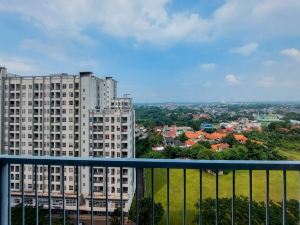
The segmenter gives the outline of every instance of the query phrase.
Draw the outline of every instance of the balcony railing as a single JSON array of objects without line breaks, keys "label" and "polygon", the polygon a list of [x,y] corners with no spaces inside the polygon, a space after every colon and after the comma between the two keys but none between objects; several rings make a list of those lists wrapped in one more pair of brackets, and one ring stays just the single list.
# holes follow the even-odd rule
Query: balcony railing
[{"label": "balcony railing", "polygon": [[[94,192],[94,184],[95,168],[100,167],[104,168],[103,173],[104,190],[105,194],[104,214],[105,224],[108,224],[109,219],[108,202],[108,167],[120,168],[120,174],[118,174],[120,179],[120,205],[123,205],[123,184],[124,168],[131,168],[136,169],[146,168],[150,170],[151,177],[150,181],[151,189],[152,208],[151,212],[152,224],[154,224],[154,180],[156,179],[154,175],[154,169],[163,168],[167,169],[166,180],[167,191],[166,194],[167,201],[166,214],[166,222],[169,225],[171,216],[170,213],[170,169],[182,169],[183,183],[183,216],[182,224],[187,225],[187,220],[186,213],[187,209],[186,205],[187,201],[186,195],[187,191],[186,178],[186,170],[191,169],[198,170],[200,182],[199,201],[199,224],[203,224],[202,217],[202,202],[203,198],[202,189],[203,184],[202,177],[202,172],[206,170],[213,170],[215,173],[215,224],[218,224],[220,215],[219,208],[219,171],[224,170],[232,171],[232,198],[230,207],[232,212],[231,216],[232,224],[235,224],[236,213],[235,208],[235,199],[236,195],[235,188],[235,170],[245,170],[249,171],[249,224],[252,224],[252,172],[256,170],[264,170],[266,174],[265,219],[265,224],[270,224],[269,207],[270,200],[269,193],[269,175],[270,171],[282,171],[283,178],[282,187],[282,224],[286,224],[286,216],[287,184],[286,175],[287,171],[300,171],[300,161],[226,161],[220,160],[216,161],[210,160],[181,160],[159,159],[130,159],[120,158],[116,159],[100,158],[53,157],[46,156],[42,157],[34,156],[22,156],[0,155],[1,206],[0,207],[1,224],[11,225],[11,192],[10,183],[11,165],[15,164],[20,165],[21,191],[22,224],[25,224],[25,204],[24,181],[23,177],[24,169],[24,165],[33,165],[33,178],[32,185],[35,191],[32,195],[35,199],[35,204],[39,202],[39,195],[37,185],[37,168],[42,165],[48,167],[47,171],[51,171],[51,166],[59,166],[61,173],[60,177],[64,178],[65,167],[70,166],[75,167],[75,172],[74,181],[78,182],[78,167],[88,167],[90,172],[89,182],[91,188],[90,193]],[[66,224],[66,218],[65,191],[62,187],[62,211],[63,224]],[[77,203],[75,208],[76,212],[76,224],[80,224],[80,218],[79,193],[76,192]],[[52,225],[52,211],[55,209],[52,203],[52,207],[48,207],[48,223]],[[141,173],[133,173],[131,178],[135,180],[135,184],[139,184]],[[94,223],[93,203],[90,205],[90,224]],[[136,219],[139,215],[139,201],[135,198],[135,206]],[[48,191],[47,196],[48,206],[51,206],[52,191]],[[125,223],[124,218],[123,207],[121,207],[120,219],[122,225]],[[53,182],[50,173],[48,173],[48,190],[51,190],[51,182]],[[39,220],[39,210],[36,206],[35,215],[37,225]],[[135,196],[140,196],[140,188],[135,188],[136,191]],[[95,195],[91,193],[90,197],[92,203]],[[62,186],[65,187],[65,181],[61,178]],[[78,190],[75,186],[74,190]],[[138,218],[136,223],[138,225]]]}]

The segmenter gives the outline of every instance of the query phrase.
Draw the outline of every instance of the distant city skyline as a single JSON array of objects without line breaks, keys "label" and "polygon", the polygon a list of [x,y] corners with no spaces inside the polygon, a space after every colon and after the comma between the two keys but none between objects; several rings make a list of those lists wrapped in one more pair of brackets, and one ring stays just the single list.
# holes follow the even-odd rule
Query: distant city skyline
[{"label": "distant city skyline", "polygon": [[245,102],[282,101],[300,101],[300,30],[298,22],[300,18],[300,0],[254,0],[247,2],[239,0],[194,1],[168,0],[138,1],[104,1],[92,0],[86,1],[76,0],[67,1],[1,0],[0,5],[0,24],[1,28],[0,45],[0,66],[6,66],[8,72],[24,75],[39,75],[66,72],[76,74],[81,71],[90,71],[101,76],[112,76],[122,83],[120,93],[130,93],[137,103],[172,102],[204,102],[241,101]]}]

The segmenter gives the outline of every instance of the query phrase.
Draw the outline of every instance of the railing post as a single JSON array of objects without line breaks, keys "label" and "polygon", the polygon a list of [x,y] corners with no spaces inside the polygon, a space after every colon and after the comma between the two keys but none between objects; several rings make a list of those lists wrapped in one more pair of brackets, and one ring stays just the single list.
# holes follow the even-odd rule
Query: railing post
[{"label": "railing post", "polygon": [[7,207],[9,205],[8,202],[8,184],[7,186],[8,178],[8,164],[3,164],[5,163],[0,162],[0,197],[1,195],[0,204],[0,214],[1,222],[0,224],[9,224],[8,212]]}]

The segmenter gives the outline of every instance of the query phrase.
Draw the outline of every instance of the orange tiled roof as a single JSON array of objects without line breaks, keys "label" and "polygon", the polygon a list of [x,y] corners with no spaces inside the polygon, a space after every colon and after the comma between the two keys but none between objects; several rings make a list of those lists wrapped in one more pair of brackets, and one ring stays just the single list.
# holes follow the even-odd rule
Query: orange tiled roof
[{"label": "orange tiled roof", "polygon": [[227,134],[225,133],[221,133],[215,132],[211,134],[207,134],[205,135],[206,139],[212,140],[221,139],[225,137],[226,137]]},{"label": "orange tiled roof", "polygon": [[185,141],[185,144],[188,146],[192,146],[196,144],[197,143],[193,141],[189,139],[190,140]]},{"label": "orange tiled roof", "polygon": [[205,132],[201,131],[191,132],[193,131],[189,131],[185,132],[186,137],[190,139],[195,139],[199,138],[199,136],[206,134]]},{"label": "orange tiled roof", "polygon": [[230,147],[229,144],[225,143],[218,143],[220,144],[215,144],[211,145],[211,148],[214,150],[218,150],[219,148],[226,149]]},{"label": "orange tiled roof", "polygon": [[234,137],[237,141],[246,142],[247,139],[244,135],[240,134],[234,134]]},{"label": "orange tiled roof", "polygon": [[171,137],[175,138],[176,136],[176,130],[170,130],[166,132],[165,135],[167,137]]}]

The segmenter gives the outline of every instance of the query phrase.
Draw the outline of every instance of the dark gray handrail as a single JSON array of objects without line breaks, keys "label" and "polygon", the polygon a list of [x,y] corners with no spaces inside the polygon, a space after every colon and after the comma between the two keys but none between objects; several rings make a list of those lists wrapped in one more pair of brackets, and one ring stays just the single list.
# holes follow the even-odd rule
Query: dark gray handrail
[{"label": "dark gray handrail", "polygon": [[201,169],[244,170],[287,170],[300,171],[300,161],[269,161],[247,160],[195,160],[173,159],[149,159],[137,158],[133,159],[125,158],[102,158],[66,157],[36,156],[26,156],[4,155],[0,155],[0,162],[14,164],[26,164],[49,165],[78,166],[113,167],[147,168],[170,168],[193,169]]}]

